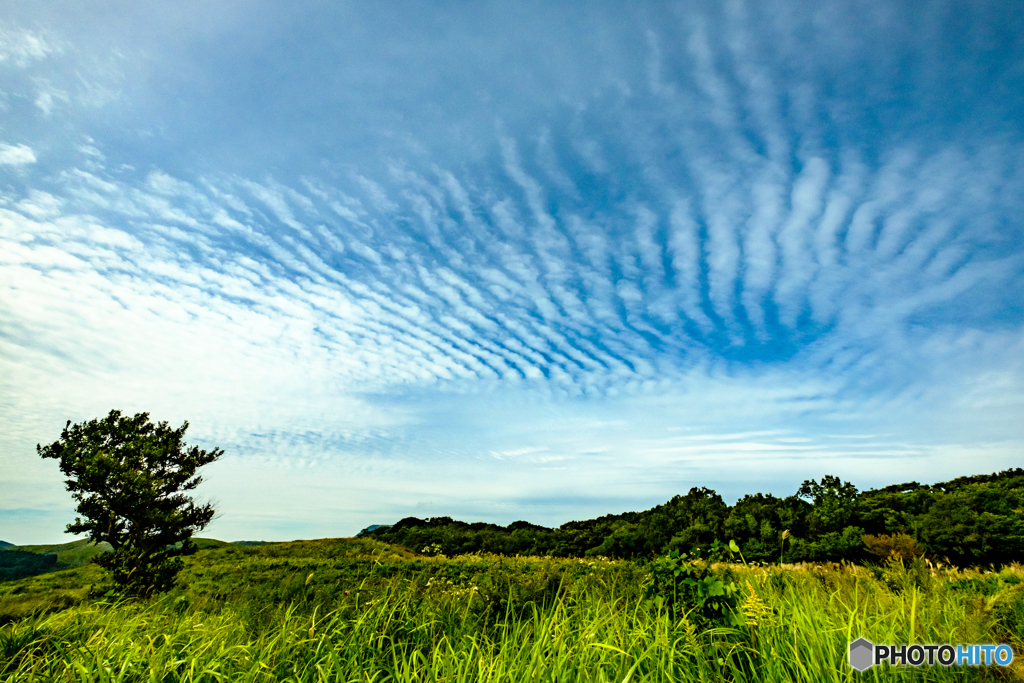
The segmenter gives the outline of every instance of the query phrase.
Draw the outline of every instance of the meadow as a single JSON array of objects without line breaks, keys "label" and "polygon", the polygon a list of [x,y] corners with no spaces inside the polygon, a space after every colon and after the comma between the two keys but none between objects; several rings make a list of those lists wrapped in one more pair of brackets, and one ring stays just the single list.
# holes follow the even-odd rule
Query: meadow
[{"label": "meadow", "polygon": [[1024,680],[1024,666],[1018,658],[1010,667],[874,667],[861,675],[847,665],[848,642],[861,636],[876,643],[1011,643],[1016,653],[1024,652],[1024,566],[967,570],[933,564],[924,558],[865,566],[847,564],[760,565],[741,563],[704,564],[708,576],[735,588],[735,618],[729,623],[708,618],[693,605],[654,590],[656,565],[624,560],[476,555],[424,556],[368,537],[243,546],[207,541],[188,561],[174,591],[146,600],[120,600],[108,591],[99,568],[92,564],[0,583],[0,681],[393,681],[397,682],[570,681],[683,681]]}]

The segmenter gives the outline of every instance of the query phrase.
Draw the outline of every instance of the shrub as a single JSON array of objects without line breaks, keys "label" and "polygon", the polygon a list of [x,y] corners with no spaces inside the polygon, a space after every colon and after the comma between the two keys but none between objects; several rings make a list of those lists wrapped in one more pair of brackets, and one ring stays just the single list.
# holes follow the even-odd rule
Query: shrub
[{"label": "shrub", "polygon": [[684,617],[699,626],[738,626],[741,622],[739,612],[740,598],[735,584],[726,573],[716,574],[709,561],[702,558],[699,549],[690,554],[674,551],[651,562],[650,566],[651,578],[645,593],[648,604],[658,610],[666,609],[675,621]]},{"label": "shrub", "polygon": [[883,559],[899,558],[908,563],[916,557],[923,556],[924,551],[913,537],[902,533],[878,535],[865,534],[861,537],[870,552]]}]

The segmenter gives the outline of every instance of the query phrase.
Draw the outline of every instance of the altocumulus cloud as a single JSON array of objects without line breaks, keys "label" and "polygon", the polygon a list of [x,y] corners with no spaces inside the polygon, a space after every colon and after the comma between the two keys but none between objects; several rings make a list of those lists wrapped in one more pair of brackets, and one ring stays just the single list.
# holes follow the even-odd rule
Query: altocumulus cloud
[{"label": "altocumulus cloud", "polygon": [[74,19],[27,10],[0,33],[6,127],[0,130],[0,402],[4,541],[56,540],[70,510],[57,474],[34,456],[34,443],[55,438],[64,421],[97,417],[113,407],[192,425],[193,440],[227,449],[205,486],[224,512],[210,533],[227,538],[338,535],[410,514],[548,523],[652,505],[697,484],[715,487],[729,499],[754,490],[788,495],[806,478],[836,473],[863,488],[910,479],[931,480],[1011,466],[1022,447],[1024,209],[1020,19],[993,3],[960,14],[938,3],[919,13],[895,4],[733,4],[701,6],[639,5],[629,11],[479,7],[454,19],[452,7],[409,6],[405,18],[358,4],[318,5],[316,18],[276,7],[173,10],[126,8],[117,18],[77,8]]},{"label": "altocumulus cloud", "polygon": [[34,163],[36,158],[31,148],[24,145],[12,145],[0,144],[0,165],[18,166],[18,165]]}]

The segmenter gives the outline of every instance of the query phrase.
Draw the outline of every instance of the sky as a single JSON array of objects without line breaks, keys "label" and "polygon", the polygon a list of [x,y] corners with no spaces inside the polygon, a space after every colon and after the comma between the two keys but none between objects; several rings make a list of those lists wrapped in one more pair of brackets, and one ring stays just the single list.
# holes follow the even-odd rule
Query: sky
[{"label": "sky", "polygon": [[337,537],[409,516],[550,525],[654,506],[697,485],[713,488],[729,503],[754,492],[793,495],[802,481],[832,473],[865,489],[914,480],[925,484],[1022,465],[1024,451],[1024,14],[1008,2],[718,0],[706,2],[350,2],[4,3],[0,8],[0,539],[17,544],[62,542],[75,508],[55,461],[38,458],[35,445],[55,442],[64,424],[98,418],[114,409],[188,427],[187,442],[224,451],[195,493],[220,513],[200,535],[234,541]]}]

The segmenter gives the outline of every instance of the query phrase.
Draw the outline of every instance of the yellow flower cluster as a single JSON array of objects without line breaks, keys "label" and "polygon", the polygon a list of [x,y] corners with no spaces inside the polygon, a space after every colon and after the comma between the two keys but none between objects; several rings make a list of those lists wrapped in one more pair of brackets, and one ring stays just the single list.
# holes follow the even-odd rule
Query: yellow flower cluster
[{"label": "yellow flower cluster", "polygon": [[764,603],[757,594],[749,580],[746,581],[747,585],[750,592],[740,605],[740,610],[747,624],[756,627],[771,613],[771,608]]}]

